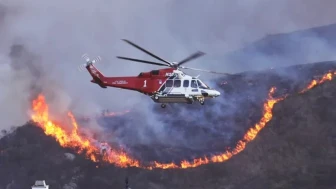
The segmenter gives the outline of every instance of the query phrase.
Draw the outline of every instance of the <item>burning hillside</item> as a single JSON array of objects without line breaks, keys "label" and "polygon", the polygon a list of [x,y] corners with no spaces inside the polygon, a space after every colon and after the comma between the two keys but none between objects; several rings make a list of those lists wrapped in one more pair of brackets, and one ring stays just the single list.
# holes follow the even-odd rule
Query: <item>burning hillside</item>
[{"label": "burning hillside", "polygon": [[[78,131],[78,125],[72,113],[70,111],[68,114],[72,124],[73,128],[71,132],[67,132],[64,128],[66,128],[61,124],[57,124],[51,120],[49,120],[48,111],[48,106],[43,95],[39,95],[37,99],[34,100],[32,104],[32,108],[34,112],[32,116],[32,120],[36,122],[45,132],[45,134],[55,137],[61,146],[66,147],[73,147],[74,149],[78,149],[78,154],[85,150],[85,154],[94,162],[98,161],[97,155],[100,151],[98,146],[94,146],[94,143],[99,144],[92,139],[81,136]],[[104,160],[109,162],[114,163],[122,167],[128,164],[132,166],[139,166],[139,163],[136,161],[131,159],[121,152],[110,151],[111,156],[104,156]]]},{"label": "burning hillside", "polygon": [[[194,167],[213,162],[223,162],[229,159],[243,150],[248,142],[252,141],[256,137],[257,133],[261,130],[272,117],[272,109],[275,103],[282,99],[273,99],[272,95],[275,91],[275,88],[270,88],[269,97],[264,104],[264,111],[262,119],[252,128],[247,132],[242,140],[238,141],[237,145],[234,149],[225,151],[224,153],[210,157],[198,158],[190,162],[188,161],[183,161],[178,165],[171,163],[165,164],[156,161],[149,163],[153,165],[148,166],[140,165],[139,161],[127,156],[125,152],[120,152],[114,151],[111,147],[107,147],[108,151],[104,151],[104,153],[102,161],[111,163],[121,167],[130,166],[140,167],[146,169],[161,168],[165,169],[172,168],[187,168]],[[57,124],[50,120],[48,114],[48,106],[43,95],[39,95],[38,98],[33,101],[32,106],[33,111],[32,120],[38,124],[44,131],[46,135],[52,136],[64,147],[71,147],[75,149],[79,149],[77,153],[81,153],[84,149],[86,156],[96,163],[98,160],[98,155],[102,150],[98,147],[94,145],[94,143],[99,144],[98,142],[91,139],[80,136],[78,129],[78,125],[72,113],[68,113],[73,128],[71,132],[67,132],[61,124]]]},{"label": "burning hillside", "polygon": [[[324,125],[323,119],[315,120],[306,108],[311,109],[310,104],[304,103],[306,98],[317,99],[307,101],[317,109],[322,109],[317,104],[328,104],[328,100],[336,92],[333,78],[335,74],[335,64],[322,63],[309,65],[291,67],[290,69],[304,70],[307,75],[301,75],[302,81],[295,84],[287,78],[272,72],[264,72],[253,74],[246,73],[226,78],[222,87],[226,92],[225,99],[238,93],[244,94],[248,97],[236,102],[244,105],[244,102],[257,103],[253,98],[259,99],[261,103],[253,106],[247,103],[247,107],[253,110],[252,114],[248,111],[235,112],[236,119],[246,115],[245,120],[238,120],[236,127],[246,124],[241,134],[235,135],[232,139],[231,145],[226,142],[216,141],[222,145],[214,147],[209,146],[209,151],[200,151],[198,157],[188,156],[189,150],[182,153],[177,159],[171,158],[170,163],[165,159],[157,158],[163,156],[151,156],[158,159],[150,160],[132,151],[143,149],[132,146],[127,150],[112,144],[103,142],[82,133],[80,124],[76,122],[76,117],[70,112],[61,120],[50,120],[48,101],[41,93],[32,103],[32,119],[36,126],[28,126],[20,128],[12,134],[6,136],[0,140],[1,157],[1,165],[0,174],[4,176],[0,181],[0,186],[8,186],[8,181],[12,180],[12,185],[23,186],[32,182],[39,177],[43,177],[57,188],[61,188],[70,183],[80,184],[80,188],[90,187],[94,184],[100,183],[101,188],[116,187],[122,187],[123,176],[130,175],[132,184],[139,188],[173,187],[177,188],[188,185],[195,188],[205,185],[217,186],[221,183],[229,187],[238,188],[244,188],[243,183],[250,186],[265,188],[275,187],[276,184],[294,188],[295,184],[289,181],[286,174],[290,175],[297,180],[294,174],[301,174],[317,182],[328,182],[329,186],[334,183],[325,176],[331,174],[335,169],[325,169],[322,165],[306,160],[301,160],[307,164],[299,163],[302,168],[295,167],[301,158],[312,158],[306,150],[314,146],[314,154],[324,154],[321,158],[328,162],[334,151],[321,152],[316,144],[293,150],[285,150],[308,139],[314,136],[311,130],[315,125],[305,129],[297,129],[296,113],[299,109],[306,112],[304,116],[312,123]],[[335,140],[332,135],[333,131],[328,125],[328,133],[323,133],[316,140],[328,139],[323,145],[329,148],[329,142]],[[209,116],[207,121],[210,125],[221,120],[226,120],[226,117],[213,117]],[[331,115],[325,109],[323,113],[313,114],[329,120]],[[282,136],[284,132],[292,135],[282,142],[274,136]],[[258,86],[260,78],[264,79],[267,77],[272,78],[263,86]],[[306,184],[310,183],[302,176],[298,181]],[[45,170],[53,169],[55,173],[45,174]],[[15,178],[14,172],[21,172],[20,178]],[[162,118],[165,119],[166,113],[173,115],[168,108]],[[209,184],[212,179],[218,180],[217,184]],[[177,127],[173,122],[168,122],[172,128]],[[265,88],[265,94],[255,95],[262,92],[261,88]],[[5,170],[14,173],[5,176]],[[44,153],[39,157],[35,157],[37,153]],[[206,104],[203,111],[209,111]],[[192,109],[196,107],[191,106],[183,108]],[[158,148],[155,143],[150,148]],[[268,162],[278,163],[270,166]],[[207,106],[215,107],[211,102]],[[228,160],[226,164],[217,164]],[[289,144],[281,144],[284,142],[293,142]],[[33,164],[40,168],[32,168]],[[226,122],[221,122],[224,128]],[[138,183],[132,181],[132,176]],[[70,157],[71,161],[64,161]],[[318,125],[323,130],[324,126]],[[154,152],[144,151],[149,154]],[[259,160],[266,157],[265,161]],[[218,81],[219,85],[224,81]],[[289,160],[287,156],[294,158]],[[249,78],[248,84],[245,79]],[[47,169],[46,165],[52,167]],[[298,137],[302,137],[299,141]]]},{"label": "burning hillside", "polygon": [[[157,161],[151,162],[149,166],[141,165],[139,160],[136,160],[130,157],[124,152],[117,152],[107,145],[107,151],[105,150],[101,161],[103,161],[114,164],[121,167],[132,166],[148,169],[159,168],[167,169],[172,168],[185,168],[196,167],[204,164],[220,162],[224,162],[245,149],[247,143],[253,140],[257,135],[259,131],[265,127],[266,123],[272,119],[272,110],[274,105],[285,98],[285,96],[280,98],[273,98],[272,96],[276,89],[274,87],[270,89],[268,97],[265,102],[263,108],[263,114],[261,119],[256,123],[254,127],[250,128],[241,140],[238,141],[236,146],[232,149],[228,149],[224,152],[218,155],[215,155],[210,157],[198,158],[191,161],[181,161],[180,164],[168,163],[160,163]],[[78,154],[85,150],[86,156],[96,163],[98,160],[98,154],[103,151],[99,147],[94,145],[100,143],[92,139],[81,136],[78,131],[78,125],[75,118],[71,112],[68,113],[73,128],[71,132],[67,132],[61,124],[57,124],[48,118],[48,106],[43,95],[39,95],[38,98],[33,101],[32,106],[33,111],[32,120],[36,122],[45,132],[46,134],[54,137],[59,142],[61,146],[67,147],[71,147],[78,150]],[[335,71],[330,71],[321,77],[322,78],[312,80],[307,87],[302,90],[301,93],[309,90],[318,84],[321,84],[332,79],[336,73]]]}]

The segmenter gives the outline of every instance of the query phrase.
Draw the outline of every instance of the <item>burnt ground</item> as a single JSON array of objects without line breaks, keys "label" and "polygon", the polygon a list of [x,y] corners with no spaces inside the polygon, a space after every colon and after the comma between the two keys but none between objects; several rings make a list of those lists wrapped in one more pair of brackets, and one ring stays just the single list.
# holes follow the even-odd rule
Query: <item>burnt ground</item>
[{"label": "burnt ground", "polygon": [[[241,137],[244,132],[260,118],[262,102],[264,101],[271,86],[276,86],[278,90],[277,95],[292,94],[286,99],[275,105],[273,113],[274,117],[269,123],[259,134],[253,142],[249,143],[243,152],[224,163],[204,165],[199,167],[185,170],[155,170],[151,171],[134,168],[123,169],[108,165],[101,166],[97,169],[95,164],[86,159],[81,155],[76,155],[72,161],[65,153],[74,154],[71,149],[61,148],[54,139],[44,135],[42,130],[30,124],[17,128],[12,134],[8,134],[0,140],[0,189],[21,188],[28,188],[38,179],[45,179],[52,189],[57,188],[119,188],[124,187],[124,178],[128,174],[132,188],[228,188],[232,189],[255,188],[292,188],[301,189],[336,188],[335,178],[336,172],[336,130],[334,126],[336,119],[335,113],[336,80],[322,84],[303,94],[297,94],[314,76],[323,74],[330,69],[336,69],[336,64],[332,62],[325,63],[300,65],[276,70],[268,70],[254,73],[248,72],[232,76],[216,82],[220,85],[224,80],[228,83],[221,86],[225,93],[222,98],[229,99],[228,102],[234,101],[240,111],[228,114],[224,111],[214,116],[210,114],[202,117],[208,121],[206,124],[218,133],[222,129],[227,132],[234,133],[230,140],[225,140],[225,136],[218,136],[217,142],[213,141],[215,145],[201,147],[191,150],[187,148],[176,147],[169,151],[167,144],[153,143],[151,147],[141,144],[129,143],[131,151],[145,161],[157,158],[164,161],[163,155],[168,156],[166,161],[190,158],[190,154],[197,155],[219,151],[224,147],[232,144]],[[190,131],[190,127],[183,127],[189,120],[183,119],[183,114],[167,108],[166,110],[157,109],[158,115],[174,128],[185,129],[185,137],[190,137],[190,144],[200,140],[192,140],[192,136],[204,137],[205,144],[211,144],[211,138],[216,132],[201,136],[207,129],[201,121],[193,123],[194,131]],[[216,108],[215,101],[209,101],[201,111],[197,105],[183,107],[196,111],[195,115],[199,116]],[[229,103],[222,103],[218,108],[230,107]],[[293,72],[296,74],[278,74]],[[229,127],[230,124],[237,124],[233,127]],[[167,119],[172,116],[176,119]]]}]

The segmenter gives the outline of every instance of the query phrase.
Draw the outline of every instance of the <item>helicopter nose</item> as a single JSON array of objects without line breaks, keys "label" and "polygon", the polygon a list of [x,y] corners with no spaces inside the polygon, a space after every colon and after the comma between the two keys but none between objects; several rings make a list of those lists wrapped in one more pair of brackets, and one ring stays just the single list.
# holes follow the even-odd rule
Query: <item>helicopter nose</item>
[{"label": "helicopter nose", "polygon": [[220,92],[218,91],[214,91],[214,96],[216,97],[220,96]]},{"label": "helicopter nose", "polygon": [[210,94],[210,96],[215,97],[216,97],[220,96],[220,92],[215,90],[212,90]]}]

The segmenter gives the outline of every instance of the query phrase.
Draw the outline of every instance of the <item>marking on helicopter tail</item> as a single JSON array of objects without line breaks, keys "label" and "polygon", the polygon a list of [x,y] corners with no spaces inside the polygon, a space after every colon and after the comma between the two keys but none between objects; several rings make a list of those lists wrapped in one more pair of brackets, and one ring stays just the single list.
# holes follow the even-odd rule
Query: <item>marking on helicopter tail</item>
[{"label": "marking on helicopter tail", "polygon": [[116,80],[118,81],[113,81],[112,84],[119,84],[117,85],[122,84],[128,84],[128,82],[124,80]]},{"label": "marking on helicopter tail", "polygon": [[[92,68],[91,70],[92,74],[96,76],[96,77],[100,79],[99,72],[98,74],[97,70]],[[91,67],[92,67],[92,66],[91,65]]]}]

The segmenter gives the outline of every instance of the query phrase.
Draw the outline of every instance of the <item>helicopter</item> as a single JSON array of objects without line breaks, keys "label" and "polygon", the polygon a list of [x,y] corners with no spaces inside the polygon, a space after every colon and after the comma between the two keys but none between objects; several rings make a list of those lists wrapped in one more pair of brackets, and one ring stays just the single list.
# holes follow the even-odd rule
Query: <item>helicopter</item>
[{"label": "helicopter", "polygon": [[194,77],[184,73],[181,69],[187,69],[212,73],[218,74],[231,75],[228,73],[223,73],[199,69],[182,66],[184,64],[205,54],[204,52],[199,51],[178,62],[169,62],[157,56],[132,42],[128,40],[122,39],[127,43],[162,62],[162,63],[119,56],[116,57],[120,59],[155,65],[169,67],[162,69],[152,70],[148,72],[142,72],[137,76],[113,77],[109,77],[102,74],[94,65],[96,63],[102,59],[98,56],[96,59],[92,60],[84,53],[83,57],[86,61],[86,63],[80,66],[80,69],[86,68],[92,78],[91,82],[96,84],[102,88],[112,87],[136,91],[144,94],[148,96],[156,103],[161,103],[161,107],[165,108],[167,103],[180,103],[193,104],[194,102],[198,102],[202,105],[204,105],[205,99],[216,98],[222,94],[218,91],[211,88],[198,78],[199,76]]}]

